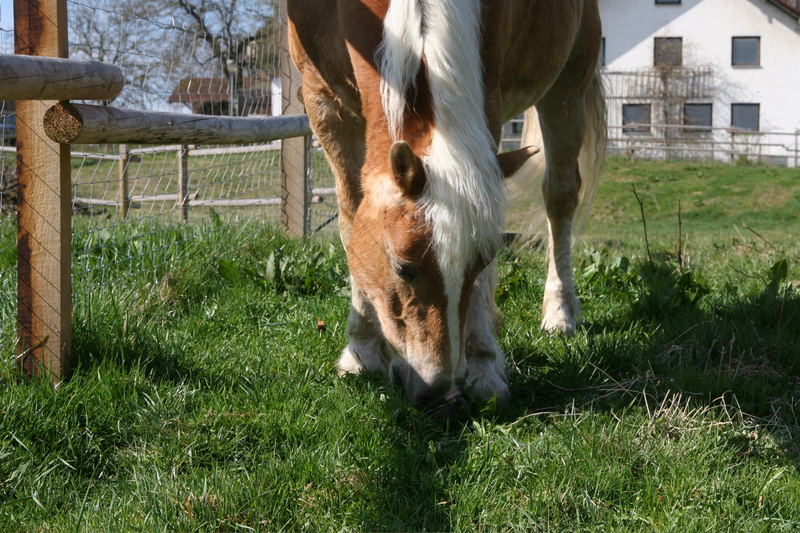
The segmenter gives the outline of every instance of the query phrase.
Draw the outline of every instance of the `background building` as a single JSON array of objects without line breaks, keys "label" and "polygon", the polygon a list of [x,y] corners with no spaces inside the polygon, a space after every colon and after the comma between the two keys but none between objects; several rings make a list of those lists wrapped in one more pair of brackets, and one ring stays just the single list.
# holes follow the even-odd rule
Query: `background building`
[{"label": "background building", "polygon": [[747,158],[794,166],[798,164],[798,131],[800,127],[800,2],[796,0],[599,0],[604,29],[601,63],[608,89],[610,150],[648,157],[699,157],[721,159]]}]

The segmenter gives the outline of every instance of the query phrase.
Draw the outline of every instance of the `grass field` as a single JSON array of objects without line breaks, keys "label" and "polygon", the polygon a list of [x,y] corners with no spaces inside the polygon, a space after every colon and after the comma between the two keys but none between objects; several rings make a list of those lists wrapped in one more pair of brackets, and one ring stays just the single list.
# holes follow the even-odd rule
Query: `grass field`
[{"label": "grass field", "polygon": [[[622,158],[612,158],[607,161],[596,201],[593,206],[591,220],[584,226],[584,234],[589,240],[612,239],[631,241],[642,238],[642,226],[639,206],[633,193],[633,185],[644,204],[649,235],[659,242],[677,241],[678,207],[680,201],[682,229],[689,239],[712,237],[717,241],[745,236],[754,238],[753,230],[765,237],[780,240],[786,238],[791,241],[800,231],[800,169],[746,165],[733,166],[695,162],[634,161]],[[530,214],[528,207],[536,191],[512,179],[509,221],[513,229],[524,229]]]},{"label": "grass field", "polygon": [[[476,406],[470,421],[446,422],[413,409],[398,391],[376,376],[337,378],[333,362],[345,341],[347,303],[346,264],[338,243],[320,238],[299,244],[260,224],[216,219],[185,227],[154,227],[142,222],[104,235],[102,247],[80,241],[93,234],[77,231],[75,248],[87,251],[75,260],[74,376],[54,391],[47,383],[23,381],[13,370],[10,336],[5,329],[0,370],[0,531],[361,531],[365,530],[498,531],[800,531],[800,319],[799,170],[610,160],[584,240],[576,248],[576,278],[585,318],[575,337],[547,336],[538,330],[545,267],[540,252],[514,247],[501,252],[497,298],[504,317],[500,339],[508,355],[512,404]],[[0,273],[14,270],[13,227],[0,225]],[[13,279],[0,279],[0,320],[13,321]],[[633,181],[645,202],[652,260],[646,256],[638,205],[629,188]],[[676,252],[677,199],[682,199],[683,250],[679,261]],[[138,258],[134,264],[114,258]]]}]

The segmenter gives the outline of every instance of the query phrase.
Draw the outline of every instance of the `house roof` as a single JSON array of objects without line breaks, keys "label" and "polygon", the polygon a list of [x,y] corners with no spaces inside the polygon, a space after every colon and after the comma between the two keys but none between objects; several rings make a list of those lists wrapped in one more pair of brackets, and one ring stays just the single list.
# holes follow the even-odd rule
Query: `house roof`
[{"label": "house roof", "polygon": [[171,103],[190,103],[223,100],[229,98],[229,81],[225,78],[184,78],[179,80],[178,84],[170,96],[168,102]]},{"label": "house roof", "polygon": [[767,0],[772,4],[783,10],[793,16],[800,17],[800,0]]},{"label": "house roof", "polygon": [[[180,80],[168,99],[168,103],[181,103],[185,104],[224,101],[230,99],[229,82],[227,78],[201,78],[184,78]],[[265,82],[253,77],[246,77],[242,79],[242,91],[254,91],[260,89],[269,89],[269,83]]]}]

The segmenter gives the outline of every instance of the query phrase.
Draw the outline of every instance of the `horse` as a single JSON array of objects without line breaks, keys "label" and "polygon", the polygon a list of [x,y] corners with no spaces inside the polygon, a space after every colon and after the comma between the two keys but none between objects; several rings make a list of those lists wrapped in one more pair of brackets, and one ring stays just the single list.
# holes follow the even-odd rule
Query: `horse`
[{"label": "horse", "polygon": [[527,127],[542,139],[546,168],[542,188],[547,221],[548,272],[543,298],[541,327],[548,332],[573,333],[581,311],[573,283],[571,252],[573,224],[579,205],[587,205],[596,187],[605,150],[605,104],[597,67],[602,31],[596,0],[287,0],[290,55],[303,80],[299,93],[313,128],[336,178],[340,234],[350,269],[351,297],[347,344],[337,361],[339,373],[381,372],[403,387],[412,404],[450,414],[464,408],[469,396],[506,402],[510,398],[503,352],[497,339],[498,314],[494,301],[496,278],[495,255],[501,247],[505,208],[504,178],[519,172],[539,149],[531,146],[497,155],[502,125],[533,105],[538,113],[538,128]]}]

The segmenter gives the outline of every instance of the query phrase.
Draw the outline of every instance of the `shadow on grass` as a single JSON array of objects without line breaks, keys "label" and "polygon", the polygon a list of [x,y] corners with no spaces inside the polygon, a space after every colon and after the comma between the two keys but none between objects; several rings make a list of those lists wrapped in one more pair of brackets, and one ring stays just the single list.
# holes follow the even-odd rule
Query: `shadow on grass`
[{"label": "shadow on grass", "polygon": [[87,373],[93,368],[111,365],[129,371],[139,368],[152,382],[178,384],[188,382],[208,381],[214,379],[201,369],[186,362],[180,355],[179,347],[170,345],[149,332],[137,329],[125,330],[121,324],[97,324],[90,321],[83,322],[73,327],[74,372]]},{"label": "shadow on grass", "polygon": [[371,503],[358,518],[364,531],[449,531],[451,527],[448,510],[451,503],[448,489],[451,485],[450,468],[460,460],[467,447],[467,440],[463,437],[471,429],[471,420],[465,416],[459,419],[447,419],[435,414],[422,412],[411,406],[401,389],[388,384],[385,376],[377,374],[345,377],[359,389],[368,389],[384,398],[382,418],[392,422],[375,428],[380,432],[382,441],[389,444],[383,455],[380,467],[371,471],[362,490],[364,500]]},{"label": "shadow on grass", "polygon": [[643,266],[624,312],[618,316],[585,323],[574,338],[552,337],[535,345],[512,345],[508,355],[517,363],[520,373],[511,376],[512,403],[506,415],[509,421],[531,413],[562,412],[573,407],[606,410],[626,408],[631,405],[656,405],[669,394],[684,394],[697,407],[720,405],[720,400],[735,404],[757,426],[773,434],[791,459],[800,467],[800,427],[798,423],[800,377],[800,292],[784,285],[786,266],[778,262],[765,277],[765,285],[760,293],[743,295],[733,288],[725,294],[710,295],[708,287],[690,273],[682,273],[665,265]]}]

